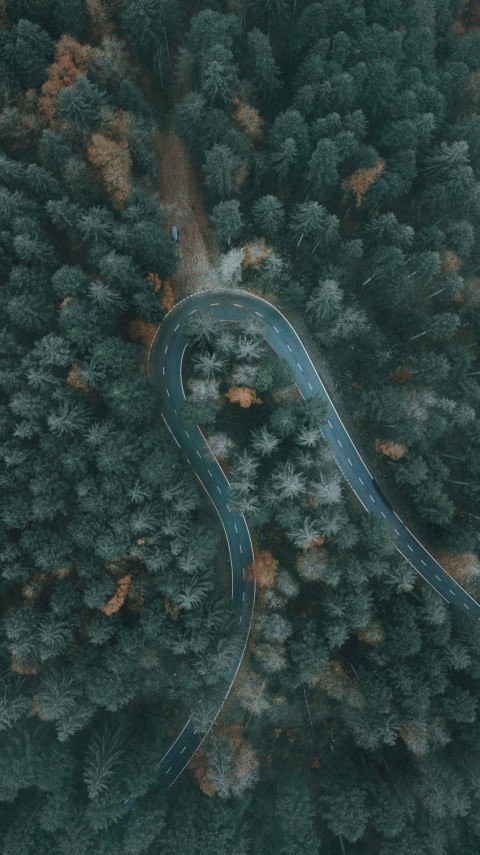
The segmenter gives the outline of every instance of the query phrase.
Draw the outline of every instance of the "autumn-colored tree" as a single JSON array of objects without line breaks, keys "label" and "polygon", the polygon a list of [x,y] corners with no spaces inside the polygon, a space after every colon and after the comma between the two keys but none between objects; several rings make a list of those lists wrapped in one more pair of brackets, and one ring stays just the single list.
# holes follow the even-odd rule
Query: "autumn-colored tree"
[{"label": "autumn-colored tree", "polygon": [[110,19],[108,8],[108,2],[105,0],[84,0],[85,10],[87,14],[90,26],[93,30],[97,38],[110,35],[114,32]]},{"label": "autumn-colored tree", "polygon": [[243,408],[248,408],[253,404],[259,404],[263,402],[258,398],[254,390],[247,387],[231,387],[227,393],[225,393],[225,397],[232,403],[238,403]]},{"label": "autumn-colored tree", "polygon": [[88,48],[78,43],[75,39],[68,35],[63,35],[56,44],[54,62],[48,67],[48,76],[46,82],[43,84],[39,101],[39,111],[46,119],[50,126],[55,127],[59,125],[57,117],[57,97],[60,90],[73,84],[80,74],[85,73],[87,66]]},{"label": "autumn-colored tree", "polygon": [[473,578],[480,576],[480,560],[478,556],[472,553],[461,553],[449,552],[438,555],[438,560],[448,573],[455,579],[462,584]]},{"label": "autumn-colored tree", "polygon": [[101,182],[112,201],[114,207],[118,210],[122,208],[131,191],[131,177],[130,173],[132,165],[128,141],[127,115],[122,111],[118,111],[113,121],[111,130],[117,139],[113,139],[101,132],[92,133],[87,151],[87,155],[90,162],[97,169]]},{"label": "autumn-colored tree", "polygon": [[21,675],[30,676],[37,674],[40,670],[41,664],[35,655],[30,653],[14,655],[13,654],[10,667],[13,672]]},{"label": "autumn-colored tree", "polygon": [[227,736],[216,736],[209,742],[208,751],[201,752],[195,761],[194,772],[201,790],[208,795],[218,794],[222,798],[226,798],[232,795],[239,797],[256,782],[258,775],[258,769],[259,763],[251,746],[242,740],[228,738]]},{"label": "autumn-colored tree", "polygon": [[169,280],[162,281],[157,273],[147,273],[147,280],[152,283],[156,292],[163,292],[161,302],[162,307],[168,312],[175,304],[175,294],[172,286]]},{"label": "autumn-colored tree", "polygon": [[443,252],[441,257],[442,259],[441,274],[446,275],[454,273],[460,269],[462,265],[461,259],[459,257],[456,253],[446,250],[448,251]]},{"label": "autumn-colored tree", "polygon": [[33,601],[37,599],[42,593],[45,583],[47,579],[47,575],[43,573],[37,573],[26,581],[23,586],[23,594],[26,599]]},{"label": "autumn-colored tree", "polygon": [[80,390],[85,394],[91,394],[91,389],[81,380],[81,369],[79,363],[75,361],[72,365],[67,376],[67,383],[73,387]]},{"label": "autumn-colored tree", "polygon": [[168,312],[175,304],[175,294],[171,284],[168,280],[163,283],[164,292],[162,300],[162,307]]},{"label": "autumn-colored tree", "polygon": [[391,440],[381,441],[380,439],[376,439],[374,444],[377,451],[389,457],[394,460],[398,460],[405,456],[408,450],[404,444]]},{"label": "autumn-colored tree", "polygon": [[242,262],[242,268],[252,268],[256,270],[261,269],[266,259],[271,255],[272,251],[271,247],[267,247],[264,241],[262,240],[248,243],[244,246],[244,254]]},{"label": "autumn-colored tree", "polygon": [[315,682],[328,696],[344,703],[353,708],[358,708],[362,706],[363,700],[354,677],[349,675],[341,663],[337,661],[330,661],[326,672],[317,678]]},{"label": "autumn-colored tree", "polygon": [[412,370],[407,366],[404,365],[400,366],[391,373],[390,377],[394,382],[401,383],[405,382],[410,379],[413,375]]},{"label": "autumn-colored tree", "polygon": [[100,611],[107,616],[111,616],[119,610],[123,604],[132,580],[130,575],[127,574],[116,580],[117,590],[115,593],[104,605],[100,606]]},{"label": "autumn-colored tree", "polygon": [[247,137],[254,142],[261,140],[263,135],[262,130],[263,123],[258,109],[236,97],[233,102],[234,110],[233,117]]},{"label": "autumn-colored tree", "polygon": [[255,557],[255,561],[250,564],[246,571],[246,578],[252,581],[256,580],[257,585],[262,588],[268,588],[273,586],[277,573],[279,561],[275,559],[270,550],[264,549],[257,552]]},{"label": "autumn-colored tree", "polygon": [[351,190],[355,196],[357,208],[362,204],[363,199],[369,188],[376,179],[385,169],[385,161],[380,157],[375,166],[368,168],[356,170],[353,174],[342,181],[342,186],[346,189]]},{"label": "autumn-colored tree", "polygon": [[356,634],[359,639],[366,644],[371,645],[375,645],[381,643],[384,639],[384,631],[380,622],[373,619],[367,626],[356,629]]}]

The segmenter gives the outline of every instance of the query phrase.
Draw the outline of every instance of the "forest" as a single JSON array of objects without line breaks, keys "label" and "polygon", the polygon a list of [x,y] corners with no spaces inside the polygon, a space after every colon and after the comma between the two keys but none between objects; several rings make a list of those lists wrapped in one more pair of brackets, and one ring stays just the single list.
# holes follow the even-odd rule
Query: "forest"
[{"label": "forest", "polygon": [[[161,419],[161,398],[149,372],[148,353],[158,326],[176,303],[193,292],[182,272],[194,261],[193,225],[181,230],[178,250],[170,235],[174,207],[164,174],[177,175],[165,141],[173,134],[177,152],[185,152],[196,195],[189,216],[203,225],[212,287],[248,290],[281,307],[300,333],[354,440],[389,500],[447,571],[475,598],[480,598],[480,367],[480,12],[474,0],[0,0],[0,849],[3,855],[188,855],[477,855],[480,848],[480,629],[477,621],[444,602],[397,552],[389,525],[365,513],[338,470],[322,430],[326,409],[318,398],[301,399],[290,367],[267,346],[261,322],[215,324],[206,312],[192,315],[183,369],[186,398],[180,414],[185,425],[199,424],[230,482],[236,508],[252,527],[257,595],[248,648],[228,701],[216,720],[215,698],[238,642],[230,594],[227,544],[217,515]],[[162,784],[157,765],[190,714],[205,739],[184,773],[169,790]]]}]

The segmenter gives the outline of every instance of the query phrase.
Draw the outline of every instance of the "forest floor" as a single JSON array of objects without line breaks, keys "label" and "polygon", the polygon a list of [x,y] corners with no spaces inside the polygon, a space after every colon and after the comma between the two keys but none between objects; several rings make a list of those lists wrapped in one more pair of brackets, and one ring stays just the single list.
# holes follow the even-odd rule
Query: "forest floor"
[{"label": "forest floor", "polygon": [[160,202],[164,213],[167,226],[177,225],[179,232],[179,262],[177,271],[171,280],[176,299],[209,287],[212,276],[210,261],[219,253],[211,235],[203,202],[186,147],[175,133],[175,120],[174,115],[166,132],[157,134],[156,142],[160,191]]}]

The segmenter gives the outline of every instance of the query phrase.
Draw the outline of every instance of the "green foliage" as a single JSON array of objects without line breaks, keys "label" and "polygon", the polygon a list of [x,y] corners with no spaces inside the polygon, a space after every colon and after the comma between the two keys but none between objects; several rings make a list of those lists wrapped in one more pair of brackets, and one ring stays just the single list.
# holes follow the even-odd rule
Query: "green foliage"
[{"label": "green foliage", "polygon": [[108,98],[105,92],[81,74],[73,84],[66,87],[59,92],[58,99],[60,115],[63,120],[72,124],[77,132],[93,131],[98,125],[102,116],[102,112],[107,108]]},{"label": "green foliage", "polygon": [[220,200],[230,198],[236,190],[236,177],[239,161],[229,147],[225,145],[216,144],[206,153],[205,162],[203,168],[205,175],[205,182],[212,195],[215,200]]},{"label": "green foliage", "polygon": [[[195,174],[206,181],[210,219],[221,250],[257,236],[276,246],[261,267],[240,270],[237,284],[276,298],[287,313],[292,310],[349,428],[392,501],[439,554],[453,552],[463,582],[478,597],[476,563],[480,463],[478,357],[479,192],[478,37],[474,3],[331,0],[305,2],[200,3],[186,29],[177,89],[174,76],[185,14],[178,0],[125,0],[110,5],[61,0],[7,0],[0,28],[0,309],[5,322],[0,337],[0,579],[2,587],[0,719],[0,849],[6,853],[141,853],[154,850],[222,855],[335,852],[354,855],[472,855],[478,851],[478,625],[446,605],[397,554],[389,526],[364,514],[340,479],[321,431],[327,413],[321,399],[304,402],[296,395],[292,370],[265,346],[261,324],[218,324],[206,313],[192,316],[185,363],[187,400],[180,412],[186,423],[202,424],[230,479],[234,505],[255,528],[256,548],[277,568],[258,598],[251,655],[215,733],[204,741],[196,770],[211,798],[188,775],[171,791],[160,790],[158,762],[171,741],[171,728],[185,715],[205,734],[224,696],[224,675],[237,655],[238,616],[227,597],[215,600],[228,556],[217,551],[222,533],[159,418],[158,402],[143,367],[142,348],[129,337],[165,315],[152,273],[163,282],[176,271],[176,251],[163,223],[172,202],[157,194],[155,133],[170,126],[167,112],[181,90],[176,130],[191,150]],[[52,123],[38,97],[62,33],[86,40],[87,71],[58,92],[58,115]],[[96,129],[118,143],[131,162],[128,198],[113,206],[88,158],[91,135]],[[244,408],[224,398],[231,385],[247,386],[261,401]]]},{"label": "green foliage", "polygon": [[39,88],[46,78],[46,69],[53,56],[53,42],[47,33],[37,24],[22,18],[16,25],[11,34],[13,53],[16,70],[20,83],[26,88]]},{"label": "green foliage", "polygon": [[277,237],[280,230],[284,222],[284,209],[280,200],[276,197],[272,195],[266,195],[257,200],[252,208],[252,215],[254,223],[261,233],[266,237],[268,241],[274,241]]},{"label": "green foliage", "polygon": [[243,219],[240,210],[240,203],[236,200],[229,200],[216,205],[211,214],[211,223],[217,238],[221,245],[226,246],[230,246],[232,242],[237,241],[241,234],[243,229]]},{"label": "green foliage", "polygon": [[85,26],[84,4],[82,0],[43,0],[41,9],[43,18],[49,30],[54,38],[59,38],[62,34],[67,33],[78,39],[83,33]]},{"label": "green foliage", "polygon": [[94,732],[87,749],[85,757],[83,779],[87,787],[88,796],[91,800],[95,799],[108,788],[110,781],[114,774],[115,767],[119,762],[122,751],[123,735],[120,729],[105,724],[101,731]]}]

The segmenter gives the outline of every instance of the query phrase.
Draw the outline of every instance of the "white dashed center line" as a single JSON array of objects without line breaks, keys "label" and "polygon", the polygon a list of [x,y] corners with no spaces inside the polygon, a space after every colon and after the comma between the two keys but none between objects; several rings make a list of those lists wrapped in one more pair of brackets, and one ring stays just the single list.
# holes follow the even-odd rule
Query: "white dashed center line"
[{"label": "white dashed center line", "polygon": [[188,438],[190,438],[190,436],[187,430],[185,428],[185,433]]},{"label": "white dashed center line", "polygon": [[263,318],[263,317],[262,313],[259,312],[255,310],[255,314],[258,316]]},{"label": "white dashed center line", "polygon": [[449,588],[450,593],[454,596],[456,595],[454,591],[453,590]]},{"label": "white dashed center line", "polygon": [[174,328],[174,332],[176,332],[179,328],[180,324],[176,324],[178,325]]},{"label": "white dashed center line", "polygon": [[440,581],[441,581],[441,577],[437,574],[435,572],[435,577]]},{"label": "white dashed center line", "polygon": [[369,493],[370,499],[373,500],[371,501],[375,503],[375,498],[370,494]]},{"label": "white dashed center line", "polygon": [[359,475],[359,480],[362,485],[364,485],[364,483],[360,476]]},{"label": "white dashed center line", "polygon": [[277,333],[278,335],[279,333],[279,331],[277,327],[275,326],[273,326],[273,328]]},{"label": "white dashed center line", "polygon": [[381,510],[381,514],[386,520],[386,516],[384,512],[382,511]]},{"label": "white dashed center line", "polygon": [[303,373],[303,369],[300,363],[297,362],[297,365],[301,372],[302,371]]},{"label": "white dashed center line", "polygon": [[339,438],[338,440],[337,440],[340,447],[343,447],[341,442]]},{"label": "white dashed center line", "polygon": [[427,566],[426,562],[422,559],[420,559],[422,564],[425,566]]},{"label": "white dashed center line", "polygon": [[187,745],[185,745],[181,751],[180,753],[183,754],[187,747]]},{"label": "white dashed center line", "polygon": [[291,347],[288,343],[287,346],[287,347],[290,353],[292,353],[293,352]]},{"label": "white dashed center line", "polygon": [[308,385],[311,391],[312,390],[313,392],[313,388],[310,382],[308,382]]},{"label": "white dashed center line", "polygon": [[238,531],[237,526],[238,525],[234,524],[234,528],[236,533],[238,534]]},{"label": "white dashed center line", "polygon": [[217,489],[220,494],[222,493],[221,489],[217,484]]},{"label": "white dashed center line", "polygon": [[396,528],[394,529],[396,533],[399,537],[400,533],[399,532]]},{"label": "white dashed center line", "polygon": [[169,772],[171,771],[172,767],[171,765],[167,770],[165,774],[168,775]]},{"label": "white dashed center line", "polygon": [[197,450],[196,449],[196,454],[199,455],[197,456],[201,458],[201,453]]},{"label": "white dashed center line", "polygon": [[209,475],[209,476],[213,478],[213,476],[210,470],[211,469],[207,469],[207,471]]},{"label": "white dashed center line", "polygon": [[470,610],[470,607],[465,603],[462,604],[464,605],[466,609]]},{"label": "white dashed center line", "polygon": [[407,546],[410,550],[411,551],[413,552],[414,551],[412,546],[408,544],[407,545]]}]

